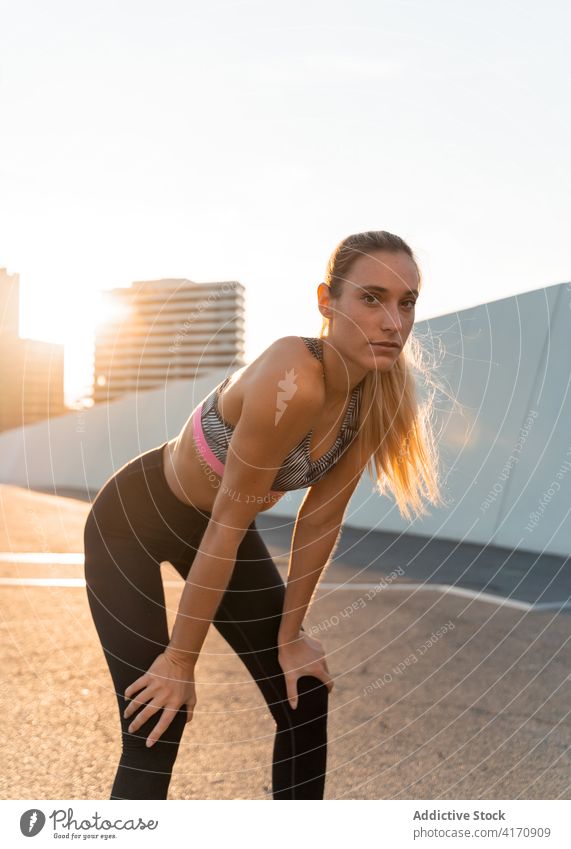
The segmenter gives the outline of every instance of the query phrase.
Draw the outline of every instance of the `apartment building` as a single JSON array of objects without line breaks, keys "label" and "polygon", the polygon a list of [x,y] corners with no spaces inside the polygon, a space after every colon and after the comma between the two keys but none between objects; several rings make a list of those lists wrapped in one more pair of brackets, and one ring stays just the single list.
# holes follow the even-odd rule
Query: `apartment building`
[{"label": "apartment building", "polygon": [[211,370],[223,368],[235,369],[245,364],[245,289],[238,281],[199,283],[185,279],[162,279],[134,282],[130,287],[118,288],[105,292],[109,318],[96,335],[94,362],[93,397],[95,403],[112,400],[125,394],[153,389],[169,380],[194,379]]},{"label": "apartment building", "polygon": [[0,432],[66,413],[67,409],[64,402],[64,346],[38,340],[19,338],[19,274],[9,274],[5,268],[0,268]]}]

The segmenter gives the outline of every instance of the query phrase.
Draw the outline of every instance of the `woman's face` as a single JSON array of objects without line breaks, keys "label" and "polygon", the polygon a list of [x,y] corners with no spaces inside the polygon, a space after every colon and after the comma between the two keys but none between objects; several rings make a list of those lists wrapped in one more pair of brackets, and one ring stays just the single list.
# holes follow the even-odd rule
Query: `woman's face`
[{"label": "woman's face", "polygon": [[[413,327],[415,315],[415,303],[419,293],[420,285],[415,263],[404,251],[392,252],[382,250],[366,255],[360,255],[353,263],[343,284],[341,297],[337,300],[329,298],[329,288],[321,283],[318,292],[320,305],[331,309],[329,331],[332,344],[365,369],[388,370],[393,366]],[[398,347],[384,347],[373,344],[378,342],[393,343]]]}]

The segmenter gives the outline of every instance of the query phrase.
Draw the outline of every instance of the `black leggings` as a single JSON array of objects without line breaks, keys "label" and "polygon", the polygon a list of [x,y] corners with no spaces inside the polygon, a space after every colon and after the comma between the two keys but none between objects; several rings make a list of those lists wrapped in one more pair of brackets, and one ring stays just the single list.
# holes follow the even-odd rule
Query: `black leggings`
[{"label": "black leggings", "polygon": [[[159,740],[148,749],[145,740],[158,721],[157,713],[134,733],[127,732],[133,717],[122,718],[127,702],[123,694],[128,685],[145,672],[169,642],[164,592],[159,564],[167,559],[186,580],[211,514],[180,502],[167,484],[162,465],[164,443],[123,465],[99,490],[87,518],[84,532],[86,589],[90,608],[114,685],[119,710],[122,734],[122,751],[110,799],[166,799],[174,765],[187,716],[184,704]],[[272,771],[273,799],[323,799],[326,769],[328,694],[327,686],[313,675],[298,678],[298,705],[294,711],[288,703],[283,673],[278,662],[277,639],[285,592],[284,583],[253,521],[238,548],[234,571],[212,622],[245,665],[261,692],[276,723]]]}]

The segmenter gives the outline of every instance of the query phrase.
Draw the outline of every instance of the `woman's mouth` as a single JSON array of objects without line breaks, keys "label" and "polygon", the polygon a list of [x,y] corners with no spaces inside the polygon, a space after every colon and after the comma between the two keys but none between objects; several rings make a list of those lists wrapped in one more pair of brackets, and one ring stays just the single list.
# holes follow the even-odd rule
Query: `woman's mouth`
[{"label": "woman's mouth", "polygon": [[392,351],[399,350],[401,346],[397,343],[379,342],[370,342],[371,346],[375,349],[383,351]]}]

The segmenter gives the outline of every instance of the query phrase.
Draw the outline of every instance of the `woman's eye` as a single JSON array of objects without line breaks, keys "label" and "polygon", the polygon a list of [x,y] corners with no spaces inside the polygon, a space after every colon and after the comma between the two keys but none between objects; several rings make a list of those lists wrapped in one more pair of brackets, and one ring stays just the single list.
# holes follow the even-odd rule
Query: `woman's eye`
[{"label": "woman's eye", "polygon": [[[377,303],[381,302],[374,296],[370,294],[364,294],[361,299],[367,303],[371,304],[371,300]],[[416,302],[414,299],[409,299],[402,304],[407,304],[409,309],[414,309]],[[368,301],[365,299],[372,299]]]}]

